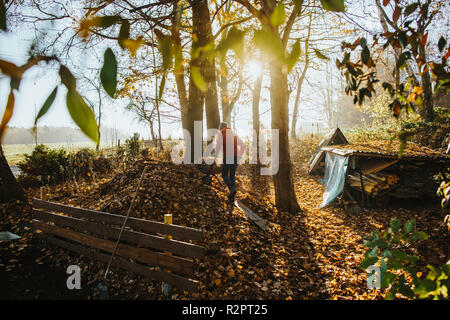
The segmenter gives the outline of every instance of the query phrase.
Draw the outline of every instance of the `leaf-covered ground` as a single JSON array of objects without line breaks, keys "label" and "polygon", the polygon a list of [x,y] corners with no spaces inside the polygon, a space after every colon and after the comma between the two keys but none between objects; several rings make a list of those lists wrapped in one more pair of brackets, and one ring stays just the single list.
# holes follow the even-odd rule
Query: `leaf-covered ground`
[{"label": "leaf-covered ground", "polygon": [[[363,236],[373,229],[387,226],[391,217],[395,216],[404,221],[413,217],[417,219],[417,228],[428,233],[431,237],[412,249],[418,252],[422,269],[429,263],[440,264],[448,260],[449,234],[443,224],[443,215],[437,203],[433,207],[368,209],[357,216],[349,215],[340,207],[317,208],[321,202],[324,187],[307,173],[307,160],[319,142],[312,137],[292,144],[291,155],[295,169],[294,181],[302,212],[295,215],[277,212],[274,206],[272,178],[258,175],[258,169],[252,166],[240,166],[238,173],[238,198],[268,222],[268,231],[262,231],[226,199],[227,193],[216,178],[209,187],[200,181],[203,174],[192,166],[180,166],[150,158],[138,160],[133,165],[90,183],[69,184],[48,188],[48,199],[56,202],[114,213],[126,214],[143,168],[148,167],[132,215],[141,218],[163,221],[164,214],[173,213],[173,223],[203,229],[205,233],[204,245],[208,248],[208,254],[199,264],[195,277],[201,283],[199,293],[191,293],[175,288],[171,299],[380,299],[380,292],[366,289],[366,275],[359,267],[364,253]],[[95,298],[97,285],[103,274],[105,265],[55,247],[41,247],[29,228],[30,208],[7,205],[2,207],[1,227],[26,235],[20,241],[0,244],[0,298]],[[114,268],[107,280],[112,298],[129,299],[162,299],[161,283]],[[66,290],[66,267],[74,263],[82,267],[82,291]],[[38,196],[38,190],[29,190],[29,196]]]}]

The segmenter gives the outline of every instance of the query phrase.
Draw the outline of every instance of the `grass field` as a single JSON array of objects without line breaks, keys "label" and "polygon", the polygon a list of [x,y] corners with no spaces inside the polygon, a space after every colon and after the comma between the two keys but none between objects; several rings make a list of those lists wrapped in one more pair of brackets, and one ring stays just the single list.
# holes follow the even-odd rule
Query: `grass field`
[{"label": "grass field", "polygon": [[[6,157],[10,165],[16,165],[25,158],[24,154],[28,154],[32,152],[35,147],[35,144],[11,144],[7,145],[3,145],[3,149]],[[95,144],[92,142],[75,142],[71,143],[50,143],[44,144],[52,149],[65,148],[68,152],[72,151],[76,151],[86,147],[95,149]]]}]

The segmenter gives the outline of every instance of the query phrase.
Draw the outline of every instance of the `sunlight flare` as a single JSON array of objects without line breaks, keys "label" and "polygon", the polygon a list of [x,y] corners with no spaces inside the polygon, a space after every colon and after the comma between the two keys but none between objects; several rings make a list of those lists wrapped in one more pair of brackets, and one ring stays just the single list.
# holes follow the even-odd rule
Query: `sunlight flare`
[{"label": "sunlight flare", "polygon": [[262,65],[259,61],[255,60],[250,60],[247,65],[247,72],[250,77],[255,79],[261,74],[263,70],[263,66]]}]

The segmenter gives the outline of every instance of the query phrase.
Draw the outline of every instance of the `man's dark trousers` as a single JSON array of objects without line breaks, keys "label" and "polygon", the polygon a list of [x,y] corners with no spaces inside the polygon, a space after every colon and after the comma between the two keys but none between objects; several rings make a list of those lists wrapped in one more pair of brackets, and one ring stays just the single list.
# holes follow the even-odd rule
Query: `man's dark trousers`
[{"label": "man's dark trousers", "polygon": [[234,161],[231,161],[234,163],[228,163],[226,161],[230,162],[231,158],[225,159],[224,157],[223,161],[222,172],[222,177],[228,188],[230,192],[230,194],[234,194],[236,191],[236,180],[235,175],[238,164],[238,160],[237,157],[234,157]]}]

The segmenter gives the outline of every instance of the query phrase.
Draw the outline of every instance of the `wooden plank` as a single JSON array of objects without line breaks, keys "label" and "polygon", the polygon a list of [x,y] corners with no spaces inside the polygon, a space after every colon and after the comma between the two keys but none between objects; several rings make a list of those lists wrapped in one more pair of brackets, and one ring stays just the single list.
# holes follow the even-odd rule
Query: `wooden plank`
[{"label": "wooden plank", "polygon": [[255,213],[241,202],[242,201],[236,200],[235,202],[235,206],[241,210],[251,220],[261,229],[265,231],[267,227],[266,221]]},{"label": "wooden plank", "polygon": [[[164,251],[170,251],[177,255],[200,259],[204,257],[206,253],[206,248],[202,246],[180,241],[167,239],[163,237],[138,232],[124,229],[121,240],[132,243],[142,247],[152,248]],[[115,227],[104,225],[97,223],[57,214],[33,209],[34,217],[42,221],[48,222],[52,222],[59,226],[65,227],[69,227],[73,230],[82,232],[87,231],[95,235],[104,236],[116,241],[120,230],[121,229]]]},{"label": "wooden plank", "polygon": [[[144,248],[138,248],[124,244],[119,244],[116,254],[120,256],[151,265],[162,267],[169,269],[176,273],[187,275],[193,275],[195,266],[192,261],[180,257],[172,256],[157,252],[154,252]],[[44,232],[70,240],[104,251],[111,253],[114,251],[115,242],[101,239],[74,231],[51,225],[35,220],[33,220],[33,225]]]},{"label": "wooden plank", "polygon": [[[126,225],[131,227],[136,231],[151,233],[157,233],[171,235],[176,238],[184,240],[189,240],[202,241],[202,230],[178,225],[168,225],[161,222],[154,221],[129,217]],[[93,220],[97,222],[120,225],[124,222],[125,216],[80,208],[73,207],[61,204],[41,200],[37,199],[33,199],[33,207],[58,212],[66,213],[78,218],[83,218]]]},{"label": "wooden plank", "polygon": [[364,174],[372,174],[380,171],[390,166],[399,161],[399,160],[386,159],[382,158],[361,158],[359,164],[359,168],[362,172]]},{"label": "wooden plank", "polygon": [[[198,281],[186,278],[172,273],[170,274],[166,272],[151,269],[141,264],[130,262],[122,258],[116,256],[113,260],[112,265],[113,266],[128,270],[137,274],[145,276],[149,278],[169,283],[181,288],[191,291],[198,292]],[[108,263],[110,258],[110,255],[102,253],[96,250],[87,248],[83,246],[59,239],[49,235],[41,234],[40,236],[46,241],[52,244],[60,247],[80,254],[90,258],[95,259],[101,262]]]}]

